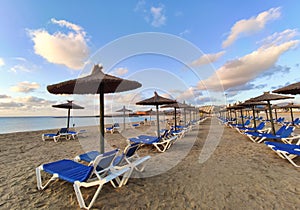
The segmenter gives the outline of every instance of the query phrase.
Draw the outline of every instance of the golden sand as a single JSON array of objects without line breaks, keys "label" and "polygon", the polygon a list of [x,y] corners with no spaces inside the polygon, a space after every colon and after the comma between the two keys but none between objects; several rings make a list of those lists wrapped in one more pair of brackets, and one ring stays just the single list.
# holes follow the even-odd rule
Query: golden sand
[{"label": "golden sand", "polygon": [[[148,154],[152,156],[146,168],[144,173],[149,175],[152,171],[160,173],[150,177],[130,179],[127,185],[116,190],[108,184],[104,186],[92,209],[299,209],[300,203],[300,181],[299,170],[278,156],[263,144],[255,144],[231,128],[224,128],[215,120],[208,119],[189,133],[182,139],[178,140],[166,153],[158,153],[151,147],[144,147],[140,152],[140,156]],[[96,143],[98,129],[94,127],[87,127],[88,137],[68,141],[63,140],[56,143],[52,141],[42,141],[41,135],[51,131],[41,131],[5,134],[0,135],[0,168],[1,173],[0,180],[0,209],[79,209],[72,184],[62,181],[52,183],[49,187],[42,191],[37,190],[36,183],[35,168],[44,163],[66,158],[72,159],[77,155],[86,151],[88,142],[94,139]],[[106,134],[106,149],[117,147],[122,148],[126,145],[126,138],[141,133],[154,134],[153,129],[146,126],[137,130],[129,129],[121,134]],[[223,132],[219,142],[217,140],[216,148],[206,161],[202,163],[199,159],[200,154],[208,144],[214,141],[220,131]],[[95,189],[88,189],[83,191],[85,198],[90,197]]]}]

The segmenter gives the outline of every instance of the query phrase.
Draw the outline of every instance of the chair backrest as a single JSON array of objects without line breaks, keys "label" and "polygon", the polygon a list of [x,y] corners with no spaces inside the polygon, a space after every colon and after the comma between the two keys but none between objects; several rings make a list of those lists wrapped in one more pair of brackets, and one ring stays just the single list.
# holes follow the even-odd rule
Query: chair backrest
[{"label": "chair backrest", "polygon": [[244,123],[244,126],[246,126],[250,124],[251,122],[249,119],[245,121],[247,122]]},{"label": "chair backrest", "polygon": [[281,135],[283,131],[284,132],[286,130],[286,126],[284,125],[280,127],[275,134],[276,135]]},{"label": "chair backrest", "polygon": [[68,133],[68,129],[66,128],[61,128],[58,132],[57,134],[66,133]]},{"label": "chair backrest", "polygon": [[134,143],[130,145],[129,145],[125,148],[123,154],[124,152],[124,155],[128,158],[133,156],[139,148],[140,146],[140,144],[138,143]]},{"label": "chair backrest", "polygon": [[265,122],[261,122],[256,128],[258,130],[262,130],[265,126],[266,123]]},{"label": "chair backrest", "polygon": [[119,123],[115,123],[114,122],[113,127],[118,128],[120,127]]},{"label": "chair backrest", "polygon": [[160,138],[164,138],[167,137],[167,136],[169,132],[169,130],[165,130],[164,132],[160,137]]},{"label": "chair backrest", "polygon": [[294,130],[294,127],[290,127],[286,128],[283,132],[282,131],[281,138],[286,138],[290,136]]},{"label": "chair backrest", "polygon": [[125,157],[128,158],[132,157],[136,152],[140,146],[140,143],[132,143],[134,144],[127,145],[121,155],[118,156],[114,159],[113,164],[114,166],[118,165],[122,162]]},{"label": "chair backrest", "polygon": [[102,170],[111,166],[116,155],[118,153],[119,149],[117,149],[101,154],[95,158],[96,159],[92,162],[90,163],[94,166],[95,170],[97,167],[97,171],[98,171]]}]

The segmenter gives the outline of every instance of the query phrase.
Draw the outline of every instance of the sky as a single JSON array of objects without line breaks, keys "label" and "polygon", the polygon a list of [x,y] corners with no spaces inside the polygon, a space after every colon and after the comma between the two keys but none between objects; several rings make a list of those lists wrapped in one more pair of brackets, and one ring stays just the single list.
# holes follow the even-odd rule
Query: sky
[{"label": "sky", "polygon": [[[230,0],[153,1],[141,0],[124,1],[72,0],[57,1],[13,0],[2,0],[0,4],[0,116],[50,116],[65,115],[66,111],[53,108],[50,106],[72,100],[78,105],[85,106],[84,110],[73,111],[75,115],[94,115],[99,113],[99,95],[53,95],[46,90],[48,85],[85,76],[90,73],[94,65],[102,65],[105,73],[126,79],[138,81],[142,84],[141,88],[121,93],[105,94],[105,113],[113,113],[124,105],[133,110],[146,110],[150,107],[136,106],[136,102],[152,96],[155,90],[162,96],[197,106],[233,103],[261,95],[264,91],[271,91],[300,80],[299,68],[300,56],[299,48],[300,6],[296,0],[273,1],[248,0],[244,1]],[[299,96],[286,102],[300,103]]]}]

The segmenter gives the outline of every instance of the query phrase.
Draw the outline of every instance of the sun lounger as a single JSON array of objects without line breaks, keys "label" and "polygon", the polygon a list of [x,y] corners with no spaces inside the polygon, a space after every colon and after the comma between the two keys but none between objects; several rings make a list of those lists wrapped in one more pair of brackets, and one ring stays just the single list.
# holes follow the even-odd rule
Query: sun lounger
[{"label": "sun lounger", "polygon": [[106,133],[111,133],[112,134],[117,131],[119,132],[120,127],[119,123],[115,123],[110,127],[106,127],[105,130]]},{"label": "sun lounger", "polygon": [[265,144],[278,154],[281,158],[286,159],[293,165],[296,167],[300,167],[300,165],[296,164],[294,160],[293,159],[299,156],[300,156],[300,145],[292,144],[288,144],[276,142],[265,142]]},{"label": "sun lounger", "polygon": [[[73,184],[74,190],[78,201],[81,208],[90,209],[94,203],[104,184],[110,182],[115,188],[120,187],[126,183],[130,175],[130,167],[114,168],[112,164],[115,156],[118,150],[114,150],[97,156],[93,162],[89,165],[86,165],[70,160],[65,159],[54,162],[43,164],[36,169],[37,182],[37,186],[39,190],[43,190],[45,188],[53,181],[58,179],[66,181]],[[82,187],[89,188],[94,186],[98,187],[89,204],[87,205],[83,198],[83,196],[80,188]],[[52,175],[51,179],[43,186],[42,181],[41,172],[43,171]],[[96,171],[96,166],[99,166],[103,169],[100,171]],[[122,179],[118,178],[122,175]],[[114,181],[117,181],[117,186]]]},{"label": "sun lounger", "polygon": [[172,144],[174,144],[178,137],[170,134],[168,130],[167,129],[163,135],[159,137],[154,136],[142,135],[137,136],[139,137],[129,138],[128,140],[129,142],[142,144],[143,145],[152,145],[160,152],[164,152],[171,147]]},{"label": "sun lounger", "polygon": [[42,134],[42,139],[43,141],[51,139],[52,140],[53,138],[54,142],[58,142],[61,139],[67,139],[65,140],[75,139],[75,138],[77,135],[77,133],[73,131],[70,131],[66,128],[62,128],[56,133],[50,133]]},{"label": "sun lounger", "polygon": [[[243,134],[248,131],[253,131],[260,132],[264,129],[266,122],[261,122],[256,128],[252,127],[236,127],[236,129],[239,133]],[[265,131],[269,132],[268,130]]]},{"label": "sun lounger", "polygon": [[137,128],[140,127],[140,123],[133,123],[135,124],[131,124],[131,125],[133,128]]},{"label": "sun lounger", "polygon": [[283,122],[284,125],[288,125],[297,126],[300,124],[300,119],[298,118],[297,118],[292,122],[287,122],[289,121]]},{"label": "sun lounger", "polygon": [[[132,167],[131,168],[136,170],[137,171],[141,172],[143,171],[145,167],[145,163],[144,162],[149,159],[150,159],[150,156],[142,157],[138,156],[137,150],[139,149],[140,145],[139,143],[135,143],[133,144],[127,145],[124,150],[120,155],[116,156],[113,162],[113,166],[117,167],[122,166],[128,164]],[[74,160],[78,162],[83,161],[89,163],[93,161],[100,153],[97,151],[91,151],[86,153],[76,156]]]},{"label": "sun lounger", "polygon": [[293,132],[295,128],[294,127],[290,127],[282,126],[274,135],[270,133],[265,133],[251,132],[247,132],[245,133],[253,142],[260,143],[267,139],[282,140],[290,137]]},{"label": "sun lounger", "polygon": [[232,128],[239,127],[249,127],[249,126],[251,122],[249,119],[247,120],[246,121],[244,124],[230,124],[228,125]]}]

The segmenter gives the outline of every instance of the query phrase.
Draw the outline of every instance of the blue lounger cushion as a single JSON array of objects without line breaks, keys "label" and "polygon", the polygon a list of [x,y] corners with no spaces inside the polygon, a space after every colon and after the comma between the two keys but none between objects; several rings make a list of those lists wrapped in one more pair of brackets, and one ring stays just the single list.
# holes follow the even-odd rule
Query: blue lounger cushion
[{"label": "blue lounger cushion", "polygon": [[95,160],[95,158],[99,155],[101,154],[97,151],[92,151],[79,155],[80,160],[84,161],[89,163],[90,162],[94,160]]},{"label": "blue lounger cushion", "polygon": [[288,144],[277,142],[271,142],[268,141],[264,143],[269,146],[273,146],[273,149],[276,150],[289,150],[289,151],[291,150],[300,151],[300,145],[292,144]]},{"label": "blue lounger cushion", "polygon": [[161,140],[159,139],[161,138],[149,136],[140,136],[137,138],[129,138],[130,141],[135,143],[148,144],[152,144],[157,142]]},{"label": "blue lounger cushion", "polygon": [[94,167],[92,166],[87,166],[71,160],[64,159],[58,161],[42,165],[45,172],[47,172],[51,174],[58,174],[59,178],[68,182],[73,183],[76,181],[85,182],[90,176],[93,171]]}]

